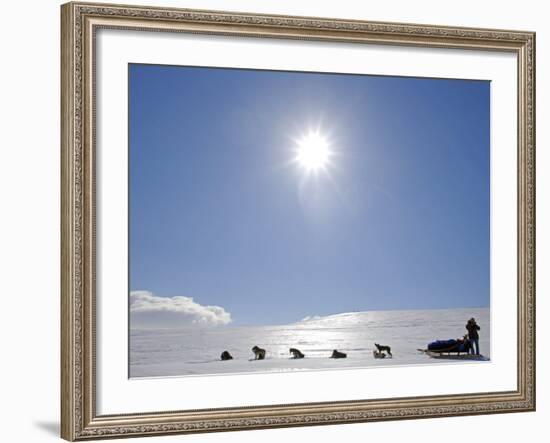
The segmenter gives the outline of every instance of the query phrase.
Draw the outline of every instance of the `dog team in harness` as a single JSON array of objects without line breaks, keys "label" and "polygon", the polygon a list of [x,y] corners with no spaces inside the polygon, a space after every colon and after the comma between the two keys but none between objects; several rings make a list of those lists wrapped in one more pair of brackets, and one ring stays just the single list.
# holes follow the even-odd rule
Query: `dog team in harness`
[{"label": "dog team in harness", "polygon": [[[479,335],[480,327],[474,318],[470,318],[465,327],[467,331],[463,338],[443,340],[436,340],[428,344],[426,349],[419,349],[417,350],[432,357],[444,358],[444,356],[473,356],[480,357],[479,340]],[[393,357],[390,346],[382,345],[375,343],[375,348],[373,351],[374,358],[380,358]],[[266,350],[255,346],[252,349],[254,356],[254,360],[264,360],[266,355]],[[300,359],[306,357],[301,351],[295,348],[290,348],[289,352],[294,359]],[[338,350],[334,350],[329,358],[347,358],[347,354]],[[228,351],[224,351],[221,355],[221,361],[234,359]]]}]

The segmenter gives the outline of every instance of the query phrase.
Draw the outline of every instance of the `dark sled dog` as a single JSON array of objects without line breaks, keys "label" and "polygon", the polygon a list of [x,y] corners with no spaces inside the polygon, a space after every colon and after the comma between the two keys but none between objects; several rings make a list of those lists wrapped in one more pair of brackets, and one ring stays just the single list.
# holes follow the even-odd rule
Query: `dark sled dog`
[{"label": "dark sled dog", "polygon": [[389,346],[382,345],[375,343],[375,345],[379,353],[386,352],[387,352],[390,357],[393,357],[391,351],[391,347]]},{"label": "dark sled dog", "polygon": [[253,359],[257,360],[261,360],[265,359],[266,351],[267,350],[257,347],[259,346],[254,346],[252,349],[253,353],[254,351],[255,358]]},{"label": "dark sled dog", "polygon": [[293,356],[294,359],[298,359],[306,357],[305,356],[301,351],[295,348],[290,348],[289,351]]},{"label": "dark sled dog", "polygon": [[332,354],[330,358],[334,358],[336,359],[343,358],[347,358],[347,354],[339,351],[335,349]]},{"label": "dark sled dog", "polygon": [[233,358],[230,353],[226,350],[227,351],[223,351],[220,358],[221,358],[222,361],[230,360],[233,359]]}]

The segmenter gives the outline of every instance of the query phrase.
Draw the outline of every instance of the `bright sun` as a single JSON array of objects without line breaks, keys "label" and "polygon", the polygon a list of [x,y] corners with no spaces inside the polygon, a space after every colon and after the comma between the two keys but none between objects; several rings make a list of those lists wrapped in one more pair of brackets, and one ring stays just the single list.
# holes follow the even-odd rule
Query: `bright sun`
[{"label": "bright sun", "polygon": [[329,144],[326,138],[317,132],[310,132],[298,141],[296,161],[308,172],[316,172],[320,170],[324,170],[328,166],[331,154]]}]

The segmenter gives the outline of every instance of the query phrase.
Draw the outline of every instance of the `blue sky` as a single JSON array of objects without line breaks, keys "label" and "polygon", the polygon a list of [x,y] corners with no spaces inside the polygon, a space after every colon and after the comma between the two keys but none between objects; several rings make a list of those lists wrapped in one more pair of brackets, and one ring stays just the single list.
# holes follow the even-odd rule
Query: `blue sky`
[{"label": "blue sky", "polygon": [[[287,323],[307,316],[366,310],[489,307],[490,191],[490,82],[475,81],[142,65],[129,65],[130,156],[130,290],[147,290],[160,297],[188,296],[200,304],[221,306],[230,312],[235,325]],[[327,138],[334,153],[325,173],[310,175],[294,161],[296,141],[314,127]]]}]

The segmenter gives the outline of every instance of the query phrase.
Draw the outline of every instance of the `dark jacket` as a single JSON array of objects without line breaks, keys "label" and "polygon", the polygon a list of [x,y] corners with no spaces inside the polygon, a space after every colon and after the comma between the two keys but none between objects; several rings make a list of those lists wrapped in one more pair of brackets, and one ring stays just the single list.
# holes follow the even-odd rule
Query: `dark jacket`
[{"label": "dark jacket", "polygon": [[470,339],[478,339],[479,337],[478,331],[480,330],[480,326],[476,324],[478,323],[472,322],[468,322],[466,326],[467,332],[468,330],[468,335]]}]

